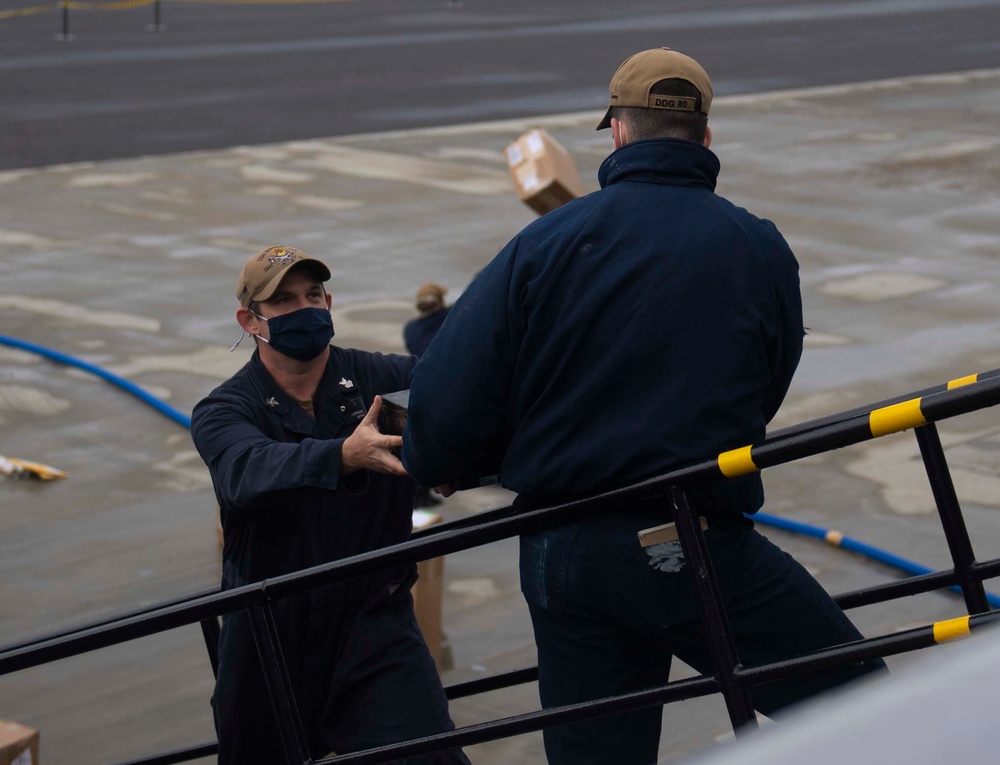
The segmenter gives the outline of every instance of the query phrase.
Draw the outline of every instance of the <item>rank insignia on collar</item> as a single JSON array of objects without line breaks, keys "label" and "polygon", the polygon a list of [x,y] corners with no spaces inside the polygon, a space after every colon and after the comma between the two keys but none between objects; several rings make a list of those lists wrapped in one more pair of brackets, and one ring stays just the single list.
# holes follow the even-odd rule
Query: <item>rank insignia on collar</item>
[{"label": "rank insignia on collar", "polygon": [[339,384],[346,389],[354,387],[354,382],[346,378],[342,377],[342,378]]},{"label": "rank insignia on collar", "polygon": [[272,408],[279,406],[279,402],[274,397],[270,397],[265,400],[265,404]]}]

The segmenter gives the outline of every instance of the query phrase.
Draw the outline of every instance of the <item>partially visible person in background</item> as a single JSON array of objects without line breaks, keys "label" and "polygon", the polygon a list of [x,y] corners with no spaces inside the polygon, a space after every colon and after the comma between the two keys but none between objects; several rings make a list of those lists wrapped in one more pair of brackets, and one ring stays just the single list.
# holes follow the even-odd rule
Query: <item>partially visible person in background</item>
[{"label": "partially visible person in background", "polygon": [[424,352],[444,322],[451,307],[445,306],[444,297],[447,292],[447,288],[435,283],[425,283],[417,290],[415,306],[419,313],[419,317],[406,323],[403,332],[404,341],[409,352],[419,358]]},{"label": "partially visible person in background", "polygon": [[[444,322],[451,308],[445,305],[444,299],[447,289],[439,284],[430,282],[424,284],[417,290],[415,306],[420,315],[405,324],[403,331],[404,342],[409,353],[419,358],[425,351]],[[431,507],[439,504],[442,500],[426,487],[419,486],[413,503],[416,509]]]}]

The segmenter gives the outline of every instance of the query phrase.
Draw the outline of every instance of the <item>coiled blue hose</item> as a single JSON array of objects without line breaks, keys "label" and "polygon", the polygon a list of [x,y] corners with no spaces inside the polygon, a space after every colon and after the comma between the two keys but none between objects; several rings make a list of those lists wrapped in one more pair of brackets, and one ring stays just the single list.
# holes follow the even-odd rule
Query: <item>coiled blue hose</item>
[{"label": "coiled blue hose", "polygon": [[63,364],[81,369],[105,380],[132,394],[172,420],[185,427],[190,428],[191,422],[190,418],[133,383],[121,377],[94,365],[66,354],[43,347],[29,342],[6,336],[0,335],[0,344],[28,351]]},{"label": "coiled blue hose", "polygon": [[[750,517],[757,523],[790,532],[823,540],[843,549],[854,552],[912,575],[934,573],[931,569],[836,532],[796,521],[780,518],[770,514],[759,512]],[[133,383],[94,365],[63,353],[21,340],[0,335],[0,344],[28,351],[63,364],[81,369],[110,382],[148,404],[161,413],[186,428],[190,428],[191,422],[190,418]],[[987,593],[988,603],[994,608],[1000,608],[1000,597]],[[954,586],[948,589],[961,593],[961,587]]]}]

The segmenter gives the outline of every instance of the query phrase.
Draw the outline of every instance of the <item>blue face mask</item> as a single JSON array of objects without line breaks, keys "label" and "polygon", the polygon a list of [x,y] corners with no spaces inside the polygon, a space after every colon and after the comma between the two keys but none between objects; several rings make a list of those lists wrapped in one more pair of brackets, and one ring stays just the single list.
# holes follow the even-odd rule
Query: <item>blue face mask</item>
[{"label": "blue face mask", "polygon": [[328,346],[334,334],[331,314],[328,309],[309,307],[267,319],[255,314],[260,319],[268,324],[270,339],[257,336],[277,351],[296,360],[307,361],[314,359]]}]

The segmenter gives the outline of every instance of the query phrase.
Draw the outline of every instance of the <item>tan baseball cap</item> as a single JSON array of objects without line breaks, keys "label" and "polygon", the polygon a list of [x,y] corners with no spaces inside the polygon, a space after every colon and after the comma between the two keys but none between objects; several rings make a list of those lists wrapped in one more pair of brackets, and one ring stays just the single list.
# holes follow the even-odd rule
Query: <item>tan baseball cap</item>
[{"label": "tan baseball cap", "polygon": [[292,267],[299,264],[307,264],[321,283],[331,279],[331,272],[325,264],[294,247],[276,245],[266,248],[246,261],[237,282],[236,293],[241,306],[246,307],[252,302],[263,302],[271,297]]},{"label": "tan baseball cap", "polygon": [[[616,106],[695,112],[708,116],[713,96],[713,88],[708,74],[694,59],[668,48],[657,48],[639,52],[626,59],[619,67],[610,83],[609,109],[596,129],[600,130],[610,127],[611,109]],[[700,92],[700,99],[687,96],[658,95],[650,93],[651,88],[658,82],[665,79],[681,79],[690,83]]]}]

